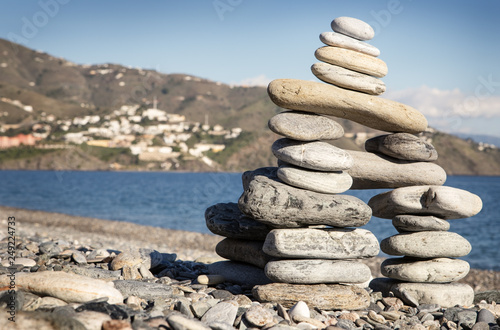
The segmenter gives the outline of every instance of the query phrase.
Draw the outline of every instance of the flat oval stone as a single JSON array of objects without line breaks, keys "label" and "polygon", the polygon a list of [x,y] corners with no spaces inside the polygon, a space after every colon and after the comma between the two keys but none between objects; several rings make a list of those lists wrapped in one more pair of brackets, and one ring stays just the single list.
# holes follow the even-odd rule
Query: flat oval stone
[{"label": "flat oval stone", "polygon": [[219,261],[207,265],[208,270],[209,274],[214,275],[219,275],[225,278],[227,282],[242,285],[247,285],[249,286],[265,284],[272,282],[265,276],[264,270],[258,267],[249,264],[230,261]]},{"label": "flat oval stone", "polygon": [[[382,251],[390,255],[395,255],[422,258],[433,258],[446,257],[453,258],[466,256],[471,250],[471,245],[465,238],[456,233],[439,231],[429,231],[425,232],[419,232],[399,234],[383,239],[380,245]],[[269,239],[269,233],[266,241]]]},{"label": "flat oval stone", "polygon": [[259,240],[264,240],[271,228],[264,224],[246,216],[239,209],[237,203],[218,203],[206,209],[205,214],[206,223],[207,227],[212,233],[226,237],[238,239]]},{"label": "flat oval stone", "polygon": [[[419,162],[400,160],[383,155],[375,154],[367,152],[353,151],[349,150],[348,152],[352,157],[354,162],[352,167],[345,171],[350,174],[353,179],[353,184],[350,189],[366,189],[395,188],[419,185],[441,185],[445,183],[447,176],[445,170],[440,166],[436,164],[428,162]],[[407,212],[399,214],[409,214]]]},{"label": "flat oval stone", "polygon": [[378,58],[355,51],[338,47],[324,46],[319,48],[315,52],[315,57],[320,61],[335,65],[358,72],[373,76],[380,78],[388,74],[388,68],[385,62]]},{"label": "flat oval stone", "polygon": [[319,141],[309,142],[303,142],[285,138],[274,141],[272,148],[272,152],[278,159],[297,166],[314,170],[323,171],[340,171],[348,169],[354,164],[351,156],[347,152],[328,143]]},{"label": "flat oval stone", "polygon": [[415,215],[431,215],[439,217],[443,219],[456,219],[472,217],[481,211],[482,207],[482,202],[479,196],[464,190],[456,188],[444,186],[414,186],[398,188],[375,196],[370,199],[369,204],[373,211],[373,215],[377,217],[391,219],[398,215],[412,214]]},{"label": "flat oval stone", "polygon": [[251,217],[272,227],[281,228],[305,227],[311,225],[328,225],[336,227],[357,227],[365,225],[371,218],[371,209],[362,201],[354,196],[325,194],[313,192],[293,187],[272,179],[263,175],[257,175],[250,182],[239,200],[238,204],[241,211]]},{"label": "flat oval stone", "polygon": [[323,114],[351,120],[366,126],[383,131],[394,132],[419,133],[427,129],[427,120],[419,111],[409,106],[394,101],[341,88],[328,84],[303,80],[291,79],[278,79],[272,81],[268,86],[268,95],[275,104],[283,108]]},{"label": "flat oval stone", "polygon": [[270,261],[265,267],[266,276],[274,282],[278,282],[298,284],[343,283],[362,283],[368,281],[372,275],[369,267],[361,262],[341,260],[309,259],[295,259],[293,260],[280,260]]},{"label": "flat oval stone", "polygon": [[372,138],[365,142],[365,150],[369,152],[379,152],[391,157],[404,160],[419,161],[436,161],[439,155],[433,145],[414,135],[406,133],[394,133],[396,134],[383,135]]},{"label": "flat oval stone", "polygon": [[344,48],[363,53],[372,56],[376,57],[380,55],[380,50],[374,46],[365,42],[359,40],[348,36],[344,34],[332,32],[324,32],[320,34],[320,40],[327,45],[337,47]]},{"label": "flat oval stone", "polygon": [[412,302],[418,303],[419,305],[428,304],[436,304],[445,308],[452,307],[456,305],[469,306],[473,304],[474,296],[474,291],[469,285],[462,283],[448,283],[444,284],[432,283],[403,283],[399,282],[392,285],[391,288],[395,295],[401,299],[407,304],[414,305]]},{"label": "flat oval stone", "polygon": [[368,293],[365,289],[354,286],[350,286],[335,284],[324,284],[308,285],[280,283],[274,283],[266,285],[260,285],[253,288],[252,291],[253,296],[261,303],[267,302],[278,303],[287,308],[291,307],[298,302],[302,301],[309,305],[325,310],[354,310],[367,308],[370,303],[370,297]]},{"label": "flat oval stone", "polygon": [[244,262],[256,266],[260,268],[264,268],[268,261],[271,260],[271,257],[267,255],[262,251],[263,241],[258,241],[242,240],[226,238],[217,244],[215,250],[218,255],[224,258],[229,259],[235,261]]},{"label": "flat oval stone", "polygon": [[400,232],[408,232],[431,231],[447,231],[450,229],[450,225],[448,221],[432,216],[424,216],[402,215],[398,215],[392,219],[392,223],[395,228]]},{"label": "flat oval stone", "polygon": [[379,251],[379,246],[378,241],[371,231],[363,229],[351,229],[329,228],[322,229],[314,228],[301,228],[299,229],[277,229],[273,230],[269,233],[263,246],[263,251],[268,255],[281,258],[331,259],[344,259],[367,258],[378,255]]},{"label": "flat oval stone", "polygon": [[333,31],[361,40],[369,40],[374,37],[375,33],[372,27],[367,23],[361,20],[355,18],[349,17],[336,17],[331,23],[331,27]]},{"label": "flat oval stone", "polygon": [[321,62],[314,63],[311,68],[312,73],[319,79],[336,86],[373,95],[379,95],[385,92],[386,88],[385,84],[381,80],[371,76],[343,68],[339,66]]},{"label": "flat oval stone", "polygon": [[341,138],[344,134],[344,130],[342,126],[334,120],[330,118],[312,113],[292,111],[286,111],[273,116],[268,123],[268,127],[275,133],[291,139],[302,141],[329,140],[333,140]]},{"label": "flat oval stone", "polygon": [[428,260],[422,260],[406,257],[401,258],[390,258],[385,260],[381,265],[381,271],[383,275],[390,278],[408,282],[439,283],[445,283],[457,281],[465,277],[468,273],[470,269],[469,263],[463,260],[446,258],[436,258]]},{"label": "flat oval stone", "polygon": [[287,165],[284,166],[280,166],[277,172],[278,178],[284,182],[292,186],[320,193],[333,194],[341,193],[346,191],[352,186],[352,178],[347,172],[322,172],[309,170]]}]

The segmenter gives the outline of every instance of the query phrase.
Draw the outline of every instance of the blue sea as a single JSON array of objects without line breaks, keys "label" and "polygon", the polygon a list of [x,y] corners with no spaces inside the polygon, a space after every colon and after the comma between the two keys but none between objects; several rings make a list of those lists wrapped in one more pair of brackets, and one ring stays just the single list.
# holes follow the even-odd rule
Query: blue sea
[{"label": "blue sea", "polygon": [[[209,232],[205,225],[204,212],[208,206],[221,202],[236,202],[243,191],[240,173],[186,173],[164,172],[91,172],[69,171],[0,171],[0,205],[105,219],[124,221],[145,225],[207,233]],[[445,185],[467,190],[480,196],[484,205],[482,211],[476,216],[466,219],[450,220],[451,231],[457,232],[472,243],[472,252],[463,258],[469,262],[473,268],[500,270],[500,177],[462,176],[449,176]],[[364,228],[372,231],[379,240],[397,233],[388,219],[373,218]],[[366,202],[373,196],[386,190],[354,190],[346,192]]]}]

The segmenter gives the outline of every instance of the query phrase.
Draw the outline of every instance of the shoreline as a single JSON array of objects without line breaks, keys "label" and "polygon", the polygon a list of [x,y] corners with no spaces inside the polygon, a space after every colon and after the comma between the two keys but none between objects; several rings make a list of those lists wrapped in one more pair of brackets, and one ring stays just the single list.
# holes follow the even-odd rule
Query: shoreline
[{"label": "shoreline", "polygon": [[[150,248],[165,253],[176,253],[181,260],[193,260],[203,257],[221,259],[215,252],[215,246],[223,237],[212,234],[208,234],[135,224],[128,222],[76,216],[59,213],[25,209],[5,206],[0,206],[0,222],[3,227],[0,231],[0,239],[7,237],[7,218],[14,216],[16,220],[16,234],[20,236],[36,236],[47,239],[54,239],[75,240],[86,244],[98,246],[108,249],[120,251],[137,248]],[[492,290],[500,290],[500,271],[477,269],[471,269],[468,275],[458,282],[469,284],[477,292]],[[381,256],[369,259],[363,260],[370,268],[374,278],[382,276],[379,269],[380,264],[385,258]]]}]

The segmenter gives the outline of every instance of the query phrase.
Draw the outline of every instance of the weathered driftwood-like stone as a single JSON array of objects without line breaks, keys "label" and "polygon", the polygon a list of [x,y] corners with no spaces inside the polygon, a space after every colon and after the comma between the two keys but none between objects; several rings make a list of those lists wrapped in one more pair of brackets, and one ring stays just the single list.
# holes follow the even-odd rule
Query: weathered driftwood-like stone
[{"label": "weathered driftwood-like stone", "polygon": [[443,168],[436,164],[427,162],[416,162],[401,160],[382,155],[379,155],[367,152],[351,151],[346,151],[351,155],[354,161],[353,166],[347,171],[353,179],[353,184],[350,189],[364,189],[395,188],[419,185],[442,185],[446,180],[446,173]]},{"label": "weathered driftwood-like stone", "polygon": [[[357,227],[365,225],[371,218],[371,209],[362,201],[354,196],[325,194],[308,191],[290,186],[262,175],[256,175],[240,198],[238,204],[241,211],[251,217],[272,227],[283,228],[304,227],[310,225],[328,225],[336,227]],[[252,177],[250,173],[244,176]]]},{"label": "weathered driftwood-like stone", "polygon": [[277,173],[278,167],[263,167],[254,170],[248,171],[243,172],[242,177],[242,182],[243,190],[247,190],[251,181],[256,177],[260,176],[269,178],[270,179],[280,182],[280,180],[277,176]]},{"label": "weathered driftwood-like stone", "polygon": [[375,196],[370,199],[369,204],[373,211],[373,215],[377,217],[391,219],[398,215],[413,214],[431,215],[446,219],[457,219],[471,217],[479,213],[482,208],[482,202],[480,197],[467,191],[456,188],[444,186],[414,186],[398,188]]},{"label": "weathered driftwood-like stone", "polygon": [[465,306],[469,306],[473,304],[474,296],[474,291],[469,285],[461,283],[448,283],[444,284],[434,283],[403,283],[397,280],[382,278],[378,278],[370,281],[370,287],[375,291],[380,291],[385,295],[392,291],[395,296],[400,298],[406,305],[415,306],[426,304],[436,304],[445,308],[452,307],[456,305]]},{"label": "weathered driftwood-like stone", "polygon": [[372,76],[350,70],[339,66],[321,62],[319,62],[312,65],[311,70],[314,75],[319,79],[336,86],[374,95],[379,95],[385,92],[386,87],[383,81]]},{"label": "weathered driftwood-like stone", "polygon": [[268,123],[268,127],[275,133],[291,139],[302,141],[329,140],[333,140],[341,138],[344,134],[344,130],[342,126],[334,120],[325,116],[312,113],[293,111],[285,111],[273,116]]},{"label": "weathered driftwood-like stone", "polygon": [[264,240],[271,228],[264,224],[246,216],[239,209],[237,203],[218,203],[206,209],[205,214],[206,224],[208,228],[212,233],[226,237],[238,239],[259,240]]},{"label": "weathered driftwood-like stone", "polygon": [[470,269],[469,263],[463,260],[446,258],[436,258],[428,260],[424,260],[412,258],[405,257],[401,258],[387,258],[381,265],[381,271],[384,276],[394,279],[410,282],[441,283],[445,283],[457,281],[465,277],[468,273]]},{"label": "weathered driftwood-like stone", "polygon": [[310,285],[291,284],[281,283],[274,283],[270,284],[253,287],[252,294],[259,302],[267,302],[278,303],[289,309],[299,301],[304,301],[308,306],[326,310],[355,310],[367,308],[370,302],[370,297],[366,290],[355,286],[348,286],[335,284],[329,285],[324,284]]},{"label": "weathered driftwood-like stone", "polygon": [[439,155],[433,145],[414,135],[406,133],[393,133],[395,134],[381,135],[365,141],[365,150],[369,152],[379,152],[394,158],[413,161],[436,161]]},{"label": "weathered driftwood-like stone", "polygon": [[271,260],[271,257],[267,255],[262,251],[263,241],[256,241],[232,239],[226,238],[218,243],[216,246],[216,253],[221,257],[235,261],[244,262],[256,266],[260,268],[264,268],[267,263]]},{"label": "weathered driftwood-like stone", "polygon": [[438,231],[429,231],[427,232],[419,232],[399,234],[383,239],[380,245],[382,251],[390,255],[415,257],[419,258],[460,257],[464,256],[470,253],[471,249],[471,245],[465,238],[454,232]]},{"label": "weathered driftwood-like stone", "polygon": [[321,193],[334,194],[345,192],[352,186],[352,177],[346,172],[341,171],[337,172],[323,172],[310,170],[288,165],[283,166],[280,166],[277,172],[278,178],[289,185],[300,188]]},{"label": "weathered driftwood-like stone", "polygon": [[[65,301],[69,303],[73,302],[80,303],[87,302],[96,299],[106,297],[108,298],[108,302],[112,304],[123,303],[123,295],[115,288],[113,283],[65,272],[41,271],[43,272],[25,273],[23,272],[15,273],[15,288],[34,293],[38,295],[54,297]],[[0,276],[0,286],[5,287],[10,285],[11,279],[7,276]]]},{"label": "weathered driftwood-like stone", "polygon": [[392,223],[395,228],[400,232],[408,232],[431,231],[448,231],[450,228],[450,224],[448,221],[432,216],[424,216],[402,215],[398,215],[392,219]]},{"label": "weathered driftwood-like stone", "polygon": [[379,245],[378,241],[371,231],[363,229],[315,228],[302,228],[298,229],[276,229],[271,231],[268,235],[264,243],[263,250],[266,254],[279,258],[330,259],[347,259],[368,258],[378,255],[379,251]]},{"label": "weathered driftwood-like stone", "polygon": [[271,99],[276,105],[288,109],[305,111],[324,114],[351,120],[372,128],[390,132],[397,132],[418,133],[424,131],[427,127],[427,120],[420,112],[409,106],[390,100],[353,91],[348,90],[324,83],[292,79],[278,79],[271,82],[268,87],[268,93]]},{"label": "weathered driftwood-like stone", "polygon": [[362,283],[368,281],[372,275],[369,267],[363,263],[358,261],[344,260],[308,259],[294,259],[292,260],[277,260],[268,262],[265,268],[266,276],[275,282],[299,284],[344,283]]},{"label": "weathered driftwood-like stone", "polygon": [[315,57],[319,60],[330,64],[335,65],[358,72],[374,76],[379,78],[383,77],[387,74],[388,70],[386,63],[378,58],[355,51],[339,47],[325,46],[324,47],[318,48],[315,53]]},{"label": "weathered driftwood-like stone", "polygon": [[273,153],[279,160],[301,167],[319,171],[340,171],[348,169],[353,165],[352,157],[344,150],[336,147],[326,142],[319,141],[307,142],[298,141],[286,138],[275,140],[271,148]]}]

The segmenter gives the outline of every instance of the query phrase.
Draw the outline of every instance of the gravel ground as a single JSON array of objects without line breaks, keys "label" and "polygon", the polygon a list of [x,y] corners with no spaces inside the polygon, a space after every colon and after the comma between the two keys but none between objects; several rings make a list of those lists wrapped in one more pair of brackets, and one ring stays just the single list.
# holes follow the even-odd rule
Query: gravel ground
[{"label": "gravel ground", "polygon": [[[6,218],[12,216],[16,217],[16,229],[18,233],[28,236],[36,235],[55,239],[76,240],[83,244],[98,246],[121,251],[128,249],[151,248],[163,253],[176,253],[181,260],[194,260],[202,257],[217,258],[215,251],[215,246],[223,237],[214,235],[144,226],[131,223],[82,217],[50,212],[37,211],[0,206],[0,224],[4,229],[0,228],[0,239],[7,235],[7,229]],[[459,282],[470,284],[476,292],[500,289],[500,272],[488,270],[472,269],[468,275]],[[371,267],[373,277],[381,277],[379,266],[384,258],[375,258],[364,261]]]}]

